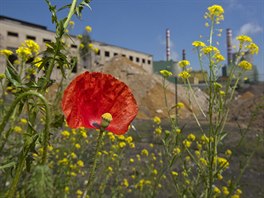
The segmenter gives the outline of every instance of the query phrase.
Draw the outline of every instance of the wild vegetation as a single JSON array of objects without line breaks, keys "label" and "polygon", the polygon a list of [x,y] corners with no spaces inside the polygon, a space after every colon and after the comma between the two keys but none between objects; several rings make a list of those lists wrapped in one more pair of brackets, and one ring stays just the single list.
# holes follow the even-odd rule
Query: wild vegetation
[{"label": "wild vegetation", "polygon": [[[130,124],[138,112],[137,104],[129,87],[111,75],[97,72],[87,72],[80,74],[65,87],[65,82],[75,63],[69,60],[67,45],[64,39],[68,37],[68,29],[75,23],[70,20],[74,14],[81,18],[82,10],[89,6],[89,0],[84,0],[79,3],[75,0],[61,9],[69,9],[68,15],[60,20],[57,15],[58,9],[47,0],[46,1],[52,16],[52,21],[56,26],[56,39],[48,44],[44,52],[39,52],[38,44],[28,39],[15,51],[19,59],[11,63],[8,58],[13,52],[5,49],[0,51],[1,55],[6,57],[5,73],[0,75],[1,90],[0,133],[0,197],[18,197],[26,198],[75,197],[81,198],[92,197],[202,197],[206,198],[217,197],[226,197],[237,198],[244,194],[240,186],[240,180],[248,165],[253,155],[263,145],[263,133],[252,139],[255,149],[246,155],[235,174],[229,173],[233,156],[233,150],[239,149],[247,140],[248,128],[240,134],[235,143],[236,147],[225,142],[231,132],[226,129],[226,124],[236,87],[244,72],[252,69],[252,63],[241,59],[245,51],[254,54],[258,54],[258,47],[251,38],[245,35],[238,36],[239,45],[236,60],[231,69],[227,81],[223,84],[218,82],[219,72],[225,58],[214,44],[215,35],[223,31],[218,27],[224,18],[224,9],[219,5],[213,5],[209,7],[204,15],[209,32],[209,36],[204,41],[195,41],[191,44],[196,49],[202,70],[208,70],[209,74],[206,83],[208,91],[208,107],[207,112],[200,108],[203,118],[202,122],[195,112],[192,112],[193,120],[197,126],[193,132],[186,130],[178,116],[171,116],[176,108],[180,111],[185,105],[180,102],[171,107],[167,103],[166,91],[168,83],[167,78],[173,74],[166,70],[159,71],[163,77],[164,100],[167,110],[167,119],[162,119],[155,115],[150,125],[140,124],[139,129],[147,128],[147,141],[142,141],[146,135],[139,131],[135,132]],[[188,59],[178,62],[182,70],[178,77],[182,79],[188,88],[189,97],[196,97],[189,81],[190,72]],[[51,75],[55,67],[60,68],[62,79],[57,85],[57,91],[55,97],[48,97],[50,86],[55,83],[51,80]],[[82,55],[98,51],[87,41],[88,37],[79,37],[84,41],[79,47]],[[86,31],[90,33],[91,27],[87,26]],[[190,109],[194,105],[200,105],[191,103]],[[261,103],[258,108],[263,108]]]}]

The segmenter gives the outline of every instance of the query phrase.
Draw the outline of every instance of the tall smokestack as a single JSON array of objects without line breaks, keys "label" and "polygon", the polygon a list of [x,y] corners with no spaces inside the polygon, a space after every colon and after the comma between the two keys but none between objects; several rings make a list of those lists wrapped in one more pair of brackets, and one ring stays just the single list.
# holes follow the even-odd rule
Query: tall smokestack
[{"label": "tall smokestack", "polygon": [[184,48],[182,51],[182,60],[186,60],[186,53]]},{"label": "tall smokestack", "polygon": [[166,61],[169,61],[170,59],[170,30],[168,29],[166,29]]},{"label": "tall smokestack", "polygon": [[230,66],[232,62],[232,30],[228,28],[226,31],[226,35],[227,47],[227,65]]}]

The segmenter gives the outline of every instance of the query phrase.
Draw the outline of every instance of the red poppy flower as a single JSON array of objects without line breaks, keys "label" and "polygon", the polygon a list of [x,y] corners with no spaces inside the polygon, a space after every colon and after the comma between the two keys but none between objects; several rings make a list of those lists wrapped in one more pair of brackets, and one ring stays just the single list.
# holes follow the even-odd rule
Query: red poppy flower
[{"label": "red poppy flower", "polygon": [[97,128],[101,125],[102,115],[105,113],[110,113],[113,118],[106,130],[110,131],[116,134],[124,134],[128,129],[129,125],[135,117],[138,111],[137,104],[131,91],[127,85],[110,75],[97,72],[85,72],[76,77],[68,86],[64,92],[62,103],[62,108],[69,127],[74,128],[84,127],[87,128]]}]

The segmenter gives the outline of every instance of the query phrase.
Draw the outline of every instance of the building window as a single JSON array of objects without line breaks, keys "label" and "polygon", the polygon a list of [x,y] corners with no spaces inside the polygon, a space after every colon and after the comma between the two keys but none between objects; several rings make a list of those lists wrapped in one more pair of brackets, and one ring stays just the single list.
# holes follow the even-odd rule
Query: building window
[{"label": "building window", "polygon": [[35,36],[28,35],[27,34],[26,39],[33,40],[34,40],[35,42],[36,38]]},{"label": "building window", "polygon": [[8,31],[7,35],[10,36],[14,37],[18,37],[18,33],[14,32],[12,32]]},{"label": "building window", "polygon": [[138,64],[140,59],[137,57],[136,58],[136,61]]},{"label": "building window", "polygon": [[102,51],[98,50],[96,55],[100,56],[101,52]]},{"label": "building window", "polygon": [[110,52],[109,51],[105,51],[105,57],[110,57]]},{"label": "building window", "polygon": [[118,53],[114,53],[114,56],[118,56]]},{"label": "building window", "polygon": [[142,59],[142,63],[145,64],[145,59]]},{"label": "building window", "polygon": [[148,60],[148,64],[150,65],[151,64],[151,60]]},{"label": "building window", "polygon": [[126,57],[126,55],[124,54],[122,54],[122,57]]},{"label": "building window", "polygon": [[43,42],[46,43],[51,42],[51,40],[49,39],[45,39],[44,37]]},{"label": "building window", "polygon": [[132,61],[133,61],[133,56],[129,56],[129,60]]},{"label": "building window", "polygon": [[77,45],[73,44],[71,44],[71,48],[73,48],[77,49]]}]

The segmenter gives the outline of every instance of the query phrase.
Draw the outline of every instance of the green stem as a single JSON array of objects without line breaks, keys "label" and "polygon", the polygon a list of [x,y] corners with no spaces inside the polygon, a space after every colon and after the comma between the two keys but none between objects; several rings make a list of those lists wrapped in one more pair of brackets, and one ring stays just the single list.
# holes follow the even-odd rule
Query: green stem
[{"label": "green stem", "polygon": [[48,103],[45,97],[39,93],[34,91],[30,91],[23,93],[17,97],[13,103],[11,105],[9,109],[4,117],[0,126],[0,137],[4,130],[14,110],[19,102],[23,99],[29,96],[35,96],[39,98],[44,103],[46,111],[46,119],[44,133],[43,146],[44,148],[42,160],[42,164],[45,164],[47,156],[48,139],[49,131],[50,115],[50,111]]},{"label": "green stem", "polygon": [[36,136],[30,140],[32,141],[24,146],[19,157],[19,160],[16,169],[15,176],[13,180],[10,188],[7,193],[6,197],[9,198],[13,198],[15,195],[16,190],[19,180],[21,173],[22,173],[25,162],[25,160],[30,149],[31,143],[35,142],[37,140],[38,136]]},{"label": "green stem", "polygon": [[100,129],[100,131],[99,135],[97,139],[96,149],[95,151],[95,155],[92,167],[90,174],[88,178],[88,182],[87,183],[86,188],[82,197],[83,198],[85,198],[90,189],[91,184],[93,180],[95,172],[97,165],[97,163],[99,159],[99,154],[98,154],[101,148],[103,137],[104,129]]},{"label": "green stem", "polygon": [[71,4],[70,10],[67,17],[67,20],[64,22],[63,27],[65,30],[67,28],[72,16],[74,15],[75,11],[74,12],[77,2],[77,0],[73,0]]}]

